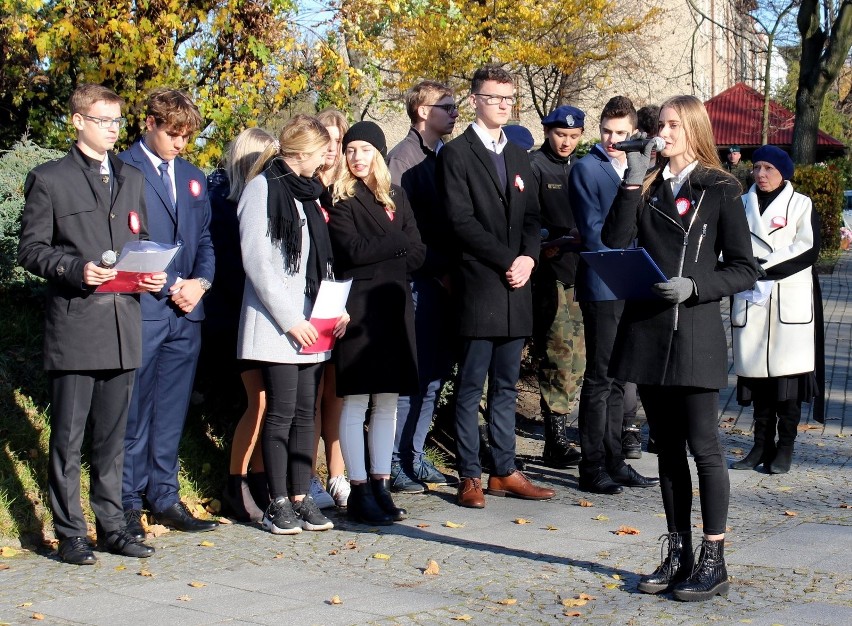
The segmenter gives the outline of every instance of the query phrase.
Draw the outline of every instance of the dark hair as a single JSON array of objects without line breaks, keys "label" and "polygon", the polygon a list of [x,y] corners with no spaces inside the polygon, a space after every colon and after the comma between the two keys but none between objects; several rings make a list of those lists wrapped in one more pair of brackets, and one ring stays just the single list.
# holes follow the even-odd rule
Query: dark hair
[{"label": "dark hair", "polygon": [[445,84],[436,81],[426,80],[418,83],[411,88],[405,95],[406,111],[413,125],[420,120],[418,112],[419,107],[431,101],[437,102],[446,97],[453,97],[453,92],[451,88]]},{"label": "dark hair", "polygon": [[636,128],[638,123],[636,111],[633,104],[629,98],[622,96],[615,96],[609,100],[603,109],[600,117],[601,121],[605,119],[611,119],[628,118],[632,126]]},{"label": "dark hair", "polygon": [[644,132],[649,136],[657,135],[659,124],[659,117],[660,107],[657,105],[648,105],[641,108],[637,111],[638,126],[638,130]]},{"label": "dark hair", "polygon": [[196,132],[201,128],[202,120],[199,110],[185,91],[176,89],[160,88],[151,92],[148,96],[146,104],[146,116],[151,116],[158,126],[164,126],[171,130],[178,131],[183,131],[189,134]]},{"label": "dark hair", "polygon": [[103,101],[110,104],[116,103],[120,106],[124,106],[124,100],[113,91],[108,88],[98,84],[85,83],[77,86],[69,99],[69,109],[72,115],[76,113],[86,114],[96,102]]},{"label": "dark hair", "polygon": [[514,85],[514,81],[511,74],[502,67],[495,65],[486,65],[476,70],[473,76],[471,84],[471,93],[478,93],[481,88],[483,83],[487,81],[494,81],[503,84],[510,84]]}]

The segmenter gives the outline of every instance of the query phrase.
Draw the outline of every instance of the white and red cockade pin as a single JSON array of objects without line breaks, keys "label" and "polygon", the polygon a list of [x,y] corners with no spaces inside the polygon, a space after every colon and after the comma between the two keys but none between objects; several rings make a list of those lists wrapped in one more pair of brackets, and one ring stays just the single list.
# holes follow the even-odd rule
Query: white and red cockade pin
[{"label": "white and red cockade pin", "polygon": [[690,201],[685,198],[680,198],[676,200],[676,207],[677,211],[680,216],[684,216],[689,210],[690,206]]},{"label": "white and red cockade pin", "polygon": [[197,197],[201,194],[202,187],[199,181],[192,178],[189,182],[189,189],[192,196]]},{"label": "white and red cockade pin", "polygon": [[141,224],[139,216],[137,212],[131,211],[128,216],[128,226],[130,230],[133,234],[138,234],[141,229]]},{"label": "white and red cockade pin", "polygon": [[516,174],[514,184],[522,193],[524,190],[525,185],[522,178],[519,174]]},{"label": "white and red cockade pin", "polygon": [[785,217],[781,216],[776,216],[772,218],[770,223],[772,227],[777,228],[782,228],[787,225],[787,221]]}]

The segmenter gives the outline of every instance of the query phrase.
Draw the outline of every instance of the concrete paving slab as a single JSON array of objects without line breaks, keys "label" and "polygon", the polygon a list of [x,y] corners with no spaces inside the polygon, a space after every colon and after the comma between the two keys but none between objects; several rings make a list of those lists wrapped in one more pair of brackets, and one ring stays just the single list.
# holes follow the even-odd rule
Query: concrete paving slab
[{"label": "concrete paving slab", "polygon": [[766,566],[777,568],[807,568],[838,573],[848,569],[852,552],[852,527],[842,525],[803,523],[794,527],[739,547],[727,560],[732,564]]}]

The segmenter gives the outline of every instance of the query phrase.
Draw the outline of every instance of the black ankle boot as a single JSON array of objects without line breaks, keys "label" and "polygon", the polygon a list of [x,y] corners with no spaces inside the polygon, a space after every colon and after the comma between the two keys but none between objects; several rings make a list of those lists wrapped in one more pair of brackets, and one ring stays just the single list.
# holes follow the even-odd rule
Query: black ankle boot
[{"label": "black ankle boot", "polygon": [[271,502],[266,472],[249,472],[247,476],[247,482],[252,496],[257,506],[261,511],[265,511]]},{"label": "black ankle boot", "polygon": [[407,518],[407,512],[404,508],[397,507],[393,501],[390,491],[390,479],[378,479],[370,478],[370,485],[374,498],[381,510],[389,516],[395,521],[401,521]]},{"label": "black ankle boot", "polygon": [[392,525],[393,519],[381,509],[373,494],[371,487],[369,483],[362,483],[360,484],[350,483],[351,491],[348,502],[347,511],[347,517],[351,520],[368,525]]},{"label": "black ankle boot", "polygon": [[260,522],[263,516],[263,511],[259,508],[254,500],[247,481],[247,476],[243,475],[229,475],[226,488],[223,494],[223,502],[234,518],[241,522]]},{"label": "black ankle boot", "polygon": [[787,445],[779,445],[773,460],[766,467],[767,471],[772,474],[783,474],[789,472],[791,468],[794,448],[793,444]]},{"label": "black ankle boot", "polygon": [[693,555],[691,539],[691,532],[673,532],[662,536],[661,555],[661,563],[652,574],[641,577],[637,587],[640,592],[651,594],[655,594],[668,591],[675,585],[686,580],[693,570]]},{"label": "black ankle boot", "polygon": [[740,460],[731,464],[731,469],[738,470],[746,470],[753,469],[762,463],[768,468],[775,454],[775,427],[776,417],[773,409],[768,407],[762,407],[755,403],[755,412],[753,429],[754,443],[747,456]]},{"label": "black ankle boot", "polygon": [[581,454],[575,449],[571,447],[565,432],[567,416],[563,414],[546,413],[544,417],[544,436],[545,442],[542,457],[542,463],[547,466],[560,469],[578,465],[581,459]]},{"label": "black ankle boot", "polygon": [[703,538],[699,561],[692,573],[686,580],[673,588],[673,595],[675,599],[683,601],[704,601],[710,599],[716,595],[726,595],[729,588],[728,578],[724,556],[724,539],[712,541]]}]

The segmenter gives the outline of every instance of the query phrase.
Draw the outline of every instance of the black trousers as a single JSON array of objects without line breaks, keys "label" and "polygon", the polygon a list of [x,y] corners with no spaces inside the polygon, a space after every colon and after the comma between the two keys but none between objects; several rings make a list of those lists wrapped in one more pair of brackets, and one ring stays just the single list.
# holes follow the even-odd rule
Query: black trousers
[{"label": "black trousers", "polygon": [[691,531],[692,482],[687,457],[686,444],[693,455],[697,469],[703,529],[708,536],[725,533],[730,493],[729,475],[718,431],[719,390],[691,387],[657,386],[639,385],[639,391],[646,413],[651,435],[657,444],[661,491],[669,532],[687,532]]},{"label": "black trousers", "polygon": [[135,378],[135,370],[95,370],[91,371],[49,371],[48,375],[52,396],[48,478],[49,495],[56,533],[59,539],[87,535],[87,526],[81,505],[81,451],[87,423],[91,429],[90,505],[96,517],[98,531],[110,532],[124,527],[122,500],[122,475],[124,456],[124,440],[128,414]]},{"label": "black trousers", "polygon": [[582,459],[579,466],[579,475],[591,477],[601,470],[614,471],[622,467],[624,463],[621,441],[622,436],[624,383],[609,376],[608,370],[619,322],[624,308],[624,301],[580,302],[583,320],[586,350],[586,367],[581,388],[578,420]]},{"label": "black trousers", "polygon": [[524,338],[498,338],[492,339],[468,338],[463,340],[457,383],[456,425],[459,475],[464,478],[480,478],[482,471],[479,455],[478,411],[486,376],[489,376],[488,404],[490,418],[488,422],[489,442],[492,447],[496,475],[508,475],[515,470],[515,418],[517,394],[517,384],[520,373],[521,354],[524,344]]},{"label": "black trousers", "polygon": [[314,429],[314,418],[317,388],[322,371],[322,363],[301,365],[280,363],[264,363],[261,368],[266,392],[266,411],[261,438],[265,468],[272,498],[291,495],[304,495],[309,491],[313,466]]}]

